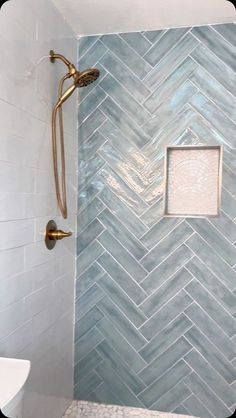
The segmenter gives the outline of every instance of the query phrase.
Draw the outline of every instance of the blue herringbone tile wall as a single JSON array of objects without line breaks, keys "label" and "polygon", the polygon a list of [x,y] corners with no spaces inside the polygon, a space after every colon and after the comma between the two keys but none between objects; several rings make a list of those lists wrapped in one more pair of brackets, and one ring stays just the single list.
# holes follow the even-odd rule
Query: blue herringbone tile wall
[{"label": "blue herringbone tile wall", "polygon": [[[75,348],[75,398],[166,411],[171,411],[208,418],[221,418],[229,416],[235,407],[236,399],[236,152],[235,122],[236,118],[236,30],[234,24],[86,37],[79,40],[80,69],[95,66],[102,72],[98,82],[80,91],[79,122],[79,196],[76,299]],[[222,209],[220,218],[202,219],[162,218],[163,158],[165,146],[171,144],[221,144],[224,148],[224,163]]]}]

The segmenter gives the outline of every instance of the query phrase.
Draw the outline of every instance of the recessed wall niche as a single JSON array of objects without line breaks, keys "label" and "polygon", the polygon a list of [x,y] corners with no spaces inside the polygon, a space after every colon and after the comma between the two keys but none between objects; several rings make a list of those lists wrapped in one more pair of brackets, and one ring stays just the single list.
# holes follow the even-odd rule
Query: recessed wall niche
[{"label": "recessed wall niche", "polygon": [[164,216],[189,217],[196,217],[219,216],[220,212],[220,208],[222,180],[222,156],[223,150],[221,146],[171,146],[166,148],[165,162],[164,199]]}]

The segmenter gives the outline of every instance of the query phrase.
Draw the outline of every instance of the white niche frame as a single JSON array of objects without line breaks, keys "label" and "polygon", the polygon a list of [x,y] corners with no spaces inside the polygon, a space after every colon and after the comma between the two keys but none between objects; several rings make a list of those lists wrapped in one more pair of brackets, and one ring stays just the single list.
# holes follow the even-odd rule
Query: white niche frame
[{"label": "white niche frame", "polygon": [[[164,179],[163,208],[163,217],[174,217],[193,218],[220,217],[221,203],[222,181],[223,159],[223,146],[219,145],[182,145],[178,146],[165,146],[164,172]],[[180,211],[176,211],[169,210],[170,205],[169,202],[170,199],[169,194],[170,186],[169,181],[171,176],[169,174],[171,167],[169,166],[170,154],[176,151],[182,151],[180,150],[189,151],[206,151],[210,151],[215,152],[215,157],[218,156],[217,178],[215,180],[217,184],[217,188],[215,206],[216,208],[215,213],[208,213],[207,210],[202,213],[194,213],[194,210],[190,213],[184,213]],[[209,166],[209,172],[210,170],[210,164]],[[186,163],[188,162],[186,158]],[[191,187],[191,184],[188,186]],[[187,155],[187,153],[184,154]]]}]

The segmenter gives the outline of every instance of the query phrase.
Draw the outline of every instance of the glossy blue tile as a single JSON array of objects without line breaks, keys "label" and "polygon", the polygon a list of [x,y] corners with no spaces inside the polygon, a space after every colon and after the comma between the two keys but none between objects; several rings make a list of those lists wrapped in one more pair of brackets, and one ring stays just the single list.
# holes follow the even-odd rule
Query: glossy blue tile
[{"label": "glossy blue tile", "polygon": [[236,123],[236,113],[235,109],[236,105],[236,100],[228,90],[220,83],[206,71],[199,67],[191,74],[190,79],[207,97],[208,97],[228,116]]},{"label": "glossy blue tile", "polygon": [[105,99],[106,95],[102,89],[98,86],[96,86],[86,97],[79,105],[79,122],[80,124],[88,117],[90,113],[94,111],[99,105]]},{"label": "glossy blue tile", "polygon": [[233,23],[226,23],[228,24],[223,24],[213,25],[212,28],[218,32],[229,42],[235,47],[236,47],[235,30],[235,24]]},{"label": "glossy blue tile", "polygon": [[184,359],[186,362],[195,372],[203,381],[207,381],[208,386],[211,388],[214,393],[220,397],[223,393],[225,394],[224,399],[224,403],[229,407],[233,406],[235,401],[235,393],[232,389],[218,374],[202,357],[196,350],[193,350],[185,356]]},{"label": "glossy blue tile", "polygon": [[77,340],[75,344],[75,357],[74,362],[75,360],[75,365],[84,357],[96,346],[103,341],[103,336],[98,330],[95,326],[86,333],[78,339]]},{"label": "glossy blue tile", "polygon": [[145,382],[148,387],[156,378],[161,376],[170,368],[176,363],[177,363],[179,359],[186,355],[193,347],[182,337],[169,347],[161,355],[156,358],[145,368],[139,373],[139,377]]},{"label": "glossy blue tile", "polygon": [[229,43],[219,34],[211,29],[213,28],[206,26],[201,27],[197,27],[192,29],[192,33],[206,46],[217,56],[230,67],[234,72],[236,69],[236,49]]},{"label": "glossy blue tile", "polygon": [[94,156],[89,159],[91,160],[85,161],[80,161],[79,166],[78,175],[80,179],[79,186],[79,191],[82,190],[89,184],[91,179],[94,179],[95,176],[101,169],[105,164],[105,163],[104,159],[99,156],[101,155],[95,154]]},{"label": "glossy blue tile", "polygon": [[214,417],[219,416],[230,416],[231,412],[230,411],[219,399],[210,389],[198,376],[197,374],[193,373],[192,374],[186,377],[185,379],[186,385],[207,408]]},{"label": "glossy blue tile", "polygon": [[97,402],[114,405],[124,405],[121,400],[117,397],[117,391],[115,394],[111,391],[114,390],[115,392],[115,389],[114,388],[103,383],[104,384],[99,385],[99,386],[95,391],[94,395],[93,402]]},{"label": "glossy blue tile", "polygon": [[201,66],[202,66],[215,78],[229,91],[236,96],[236,75],[234,71],[230,67],[224,63],[224,60],[219,59],[217,56],[202,44],[200,44],[191,54],[192,58]]},{"label": "glossy blue tile", "polygon": [[165,283],[190,259],[192,254],[190,250],[184,245],[182,245],[179,247],[145,278],[140,284],[143,288],[149,295],[159,288]]},{"label": "glossy blue tile", "polygon": [[146,111],[140,103],[134,99],[132,94],[127,91],[123,86],[123,82],[121,81],[118,83],[115,78],[108,74],[100,83],[99,85],[109,97],[110,97],[126,112],[131,116],[138,125],[142,125],[148,120],[150,116],[149,112]]},{"label": "glossy blue tile", "polygon": [[235,196],[236,195],[235,190],[235,188],[236,174],[225,165],[223,168],[223,185],[231,194]]},{"label": "glossy blue tile", "polygon": [[139,395],[139,399],[144,403],[146,407],[151,407],[155,403],[157,399],[164,395],[165,393],[173,388],[179,382],[191,372],[191,369],[181,360],[164,374],[163,376],[158,379],[144,391]]},{"label": "glossy blue tile", "polygon": [[98,240],[103,246],[114,258],[135,281],[136,282],[140,282],[146,276],[147,272],[143,268],[131,254],[116,240],[114,236],[111,235],[108,231],[104,231],[104,233],[98,237]]},{"label": "glossy blue tile", "polygon": [[77,221],[78,221],[78,233],[87,227],[96,217],[105,208],[103,204],[100,200],[95,197],[90,204],[79,213]]},{"label": "glossy blue tile", "polygon": [[79,64],[80,70],[81,71],[87,68],[91,68],[95,66],[96,64],[102,57],[106,52],[107,50],[103,43],[98,39],[90,48],[88,53],[83,55],[79,60]]},{"label": "glossy blue tile", "polygon": [[101,65],[119,82],[123,85],[130,94],[139,102],[141,102],[149,95],[150,91],[142,81],[133,73],[132,69],[130,69],[112,53],[108,52],[100,61]]},{"label": "glossy blue tile", "polygon": [[[184,407],[186,407],[186,412],[187,410],[188,414],[192,414],[195,416],[203,417],[208,418],[214,418],[212,414],[208,411],[196,396],[192,395],[189,398],[183,402]],[[176,413],[183,413],[181,412],[177,412],[176,410]]]},{"label": "glossy blue tile", "polygon": [[96,306],[95,306],[88,312],[79,320],[78,321],[75,317],[75,342],[85,334],[100,321],[103,317],[103,316],[102,312],[98,310]]},{"label": "glossy blue tile", "polygon": [[95,131],[95,133],[90,136],[86,142],[81,143],[78,151],[79,159],[80,160],[86,161],[90,160],[99,149],[106,141],[106,140],[99,131]]},{"label": "glossy blue tile", "polygon": [[153,248],[142,260],[142,265],[150,272],[159,264],[165,259],[168,254],[168,252],[173,251],[182,243],[184,238],[187,239],[193,232],[192,228],[183,222],[174,229],[174,233],[168,235]]},{"label": "glossy blue tile", "polygon": [[205,118],[230,142],[232,147],[235,142],[235,136],[234,134],[235,130],[235,126],[231,120],[218,109],[215,104],[200,93],[191,98],[190,102],[195,109]]},{"label": "glossy blue tile", "polygon": [[76,281],[76,298],[80,297],[81,294],[85,292],[95,283],[101,278],[104,273],[104,272],[97,263],[98,262],[94,262]]},{"label": "glossy blue tile", "polygon": [[147,230],[147,228],[139,217],[126,206],[125,202],[123,203],[121,199],[108,188],[104,188],[99,195],[99,197],[101,200],[116,217],[137,237],[140,238]]},{"label": "glossy blue tile", "polygon": [[[78,246],[76,291],[75,348],[76,374],[75,395],[89,401],[135,406],[208,418],[221,418],[229,415],[235,404],[236,342],[236,287],[235,283],[236,203],[236,176],[235,103],[236,90],[235,59],[235,24],[224,24],[211,27],[183,28],[88,37],[81,39],[79,68],[95,66],[101,71],[97,82],[79,91],[79,150]],[[221,215],[216,218],[203,219],[163,218],[164,153],[167,145],[214,145],[223,145],[223,186]]]},{"label": "glossy blue tile", "polygon": [[201,283],[204,276],[204,287],[222,304],[223,304],[227,311],[231,312],[235,312],[236,299],[233,293],[229,291],[229,290],[212,272],[209,268],[196,257],[193,257],[186,265],[186,267],[191,274]]},{"label": "glossy blue tile", "polygon": [[97,350],[92,350],[89,354],[79,361],[75,367],[75,381],[78,381],[79,377],[82,376],[84,377],[88,375],[96,367],[102,362],[102,357],[95,351]]},{"label": "glossy blue tile", "polygon": [[173,230],[181,221],[180,219],[176,218],[161,218],[159,222],[158,222],[151,228],[150,228],[148,232],[141,237],[141,240],[145,246],[149,249],[152,249],[155,245]]},{"label": "glossy blue tile", "polygon": [[158,334],[170,324],[178,315],[180,311],[181,306],[181,311],[185,311],[185,310],[193,301],[191,297],[182,289],[174,298],[171,299],[162,307],[150,318],[145,323],[140,329],[143,336],[149,341]]},{"label": "glossy blue tile", "polygon": [[96,368],[96,371],[100,377],[104,380],[105,384],[109,387],[116,393],[120,399],[121,397],[126,406],[131,406],[135,404],[139,407],[143,407],[143,405],[138,399],[133,392],[128,387],[118,375],[108,362],[104,361],[104,363],[103,363]]},{"label": "glossy blue tile", "polygon": [[119,376],[123,383],[127,385],[136,395],[142,391],[146,386],[131,370],[129,366],[125,361],[125,359],[121,357],[117,351],[110,345],[105,341],[98,345],[96,349],[99,354],[103,357],[104,361],[112,367],[117,375]]},{"label": "glossy blue tile", "polygon": [[162,36],[163,36],[166,31],[164,30],[154,30],[150,31],[146,31],[144,32],[144,36],[152,43],[154,43],[160,39],[161,37]]},{"label": "glossy blue tile", "polygon": [[144,56],[147,61],[152,67],[154,66],[169,52],[170,48],[173,48],[178,41],[184,36],[189,29],[187,28],[179,28],[175,29],[171,29],[166,31],[158,40],[148,51]]},{"label": "glossy blue tile", "polygon": [[124,337],[128,342],[135,350],[139,350],[147,341],[141,334],[137,329],[119,309],[111,302],[109,297],[105,297],[103,300],[98,303],[98,307],[101,312],[104,316],[108,318]]},{"label": "glossy blue tile", "polygon": [[[146,321],[146,317],[143,313],[132,300],[128,297],[126,292],[122,291],[121,287],[116,284],[116,281],[106,274],[99,280],[98,286],[104,291],[102,292],[98,292],[97,298],[100,298],[101,294],[106,294],[110,299],[129,319],[137,328]],[[133,296],[135,301],[135,298],[143,299],[141,292],[140,293],[140,298],[138,292],[140,288],[135,289],[137,297]],[[131,285],[123,283],[123,287],[128,288],[129,290],[134,288],[133,282]],[[116,273],[114,271],[113,276],[115,277]]]},{"label": "glossy blue tile", "polygon": [[236,369],[232,365],[220,351],[205,337],[203,333],[201,333],[194,325],[189,331],[184,334],[186,338],[202,356],[219,374],[219,375],[223,377],[227,383],[231,384],[235,379],[236,373]]},{"label": "glossy blue tile", "polygon": [[[134,257],[138,260],[144,256],[147,252],[147,250],[135,236],[122,224],[108,209],[105,209],[99,216],[98,218],[104,227],[106,227],[109,232],[113,235],[115,235],[116,239],[129,250]],[[100,228],[97,229],[100,231]]]},{"label": "glossy blue tile", "polygon": [[87,119],[81,124],[79,131],[79,145],[83,142],[99,128],[105,120],[105,116],[101,113],[99,109],[96,109],[93,113],[89,115]]},{"label": "glossy blue tile", "polygon": [[181,314],[172,322],[164,328],[161,332],[154,336],[150,342],[143,348],[139,352],[143,359],[149,364],[158,356],[165,352],[168,348],[168,347],[174,343],[178,340],[180,335],[183,334],[191,328],[192,324],[190,320],[183,314]]},{"label": "glossy blue tile", "polygon": [[104,35],[101,39],[104,45],[111,51],[126,65],[139,77],[142,79],[146,74],[150,71],[151,67],[146,60],[142,59],[139,54],[137,54],[135,50],[127,45],[122,38],[115,34],[113,35]]},{"label": "glossy blue tile", "polygon": [[219,264],[219,257],[212,247],[211,247],[202,239],[195,233],[186,243],[190,249],[194,251],[214,274],[232,291],[235,287],[235,281],[236,273],[230,267],[227,263],[226,264],[222,258]]},{"label": "glossy blue tile", "polygon": [[150,112],[154,113],[159,106],[165,102],[167,98],[171,95],[174,89],[175,89],[187,80],[196,67],[195,62],[191,58],[187,58],[184,62],[179,65],[179,66],[168,78],[160,87],[156,89],[152,95],[146,100],[144,104],[145,108],[149,110]]},{"label": "glossy blue tile", "polygon": [[118,125],[123,134],[129,137],[129,140],[133,141],[138,147],[142,147],[149,141],[150,137],[145,131],[138,126],[134,120],[134,118],[130,116],[121,108],[109,97],[101,104],[100,108],[105,115],[116,125]]},{"label": "glossy blue tile", "polygon": [[177,411],[175,412],[175,408],[179,406],[181,402],[183,402],[188,399],[191,394],[191,392],[182,381],[175,386],[166,394],[161,397],[159,401],[154,404],[151,409],[157,410],[160,411],[165,411],[169,410],[174,412],[175,413],[177,413],[187,415],[189,414],[187,410]]},{"label": "glossy blue tile", "polygon": [[189,294],[189,295],[195,299],[197,303],[201,306],[204,311],[207,312],[210,317],[217,322],[224,332],[230,337],[234,336],[236,333],[236,321],[229,313],[225,311],[217,301],[212,297],[210,293],[205,291],[205,290],[198,281],[194,280],[187,285],[185,289]]},{"label": "glossy blue tile", "polygon": [[102,383],[102,379],[93,371],[90,373],[85,377],[79,380],[77,385],[75,385],[74,395],[74,399],[88,399],[89,394],[95,390]]},{"label": "glossy blue tile", "polygon": [[131,46],[136,52],[140,54],[140,56],[143,56],[146,52],[152,45],[152,43],[148,40],[146,36],[143,36],[143,34],[139,32],[138,33],[136,32],[131,33],[121,33],[119,34],[121,38]]},{"label": "glossy blue tile", "polygon": [[79,38],[79,57],[82,57],[91,47],[98,39],[98,36],[83,36]]},{"label": "glossy blue tile", "polygon": [[89,246],[90,242],[91,244],[97,236],[101,234],[101,233],[104,229],[103,225],[96,219],[91,223],[90,223],[88,227],[78,235],[77,240],[77,255],[78,255]]},{"label": "glossy blue tile", "polygon": [[90,265],[105,251],[102,247],[98,242],[94,241],[87,247],[85,249],[80,255],[77,259],[77,276],[79,277],[86,269],[90,267]]},{"label": "glossy blue tile", "polygon": [[128,206],[128,208],[138,215],[142,214],[148,207],[148,206],[137,193],[126,184],[124,180],[113,171],[110,167],[107,166],[101,170],[100,175],[106,186],[114,192],[114,193],[120,200],[122,206],[122,203]]},{"label": "glossy blue tile", "polygon": [[[83,189],[78,192],[78,210],[79,212],[84,210],[87,206],[96,196],[104,187],[104,184],[100,176],[99,172],[95,177],[90,180],[89,184],[85,185]],[[80,180],[78,182],[80,185]]]},{"label": "glossy blue tile", "polygon": [[100,149],[99,154],[103,160],[107,162],[112,169],[122,178],[124,178],[128,186],[133,189],[135,193],[140,194],[145,191],[150,184],[151,183],[148,177],[145,176],[141,173],[137,171],[135,167],[133,167],[131,161],[128,167],[127,162],[125,157],[120,151],[107,143]]},{"label": "glossy blue tile", "polygon": [[137,373],[146,366],[146,363],[138,353],[128,342],[117,329],[109,319],[104,317],[97,325],[98,330],[101,332],[105,339],[120,355],[129,366],[131,370]]},{"label": "glossy blue tile", "polygon": [[119,126],[115,125],[109,120],[108,120],[100,127],[99,131],[104,137],[107,141],[111,145],[122,154],[125,159],[134,167],[135,167],[137,171],[146,171],[146,167],[148,166],[149,160],[143,152],[131,141],[127,137],[120,129]]},{"label": "glossy blue tile", "polygon": [[77,295],[77,298],[75,302],[75,318],[78,320],[88,312],[89,310],[93,308],[96,303],[104,297],[104,292],[96,285],[98,284],[93,284],[87,291],[81,295]]},{"label": "glossy blue tile", "polygon": [[187,221],[193,229],[217,252],[229,265],[234,266],[236,258],[236,249],[221,233],[217,231],[217,229],[212,226],[208,220],[191,219]]},{"label": "glossy blue tile", "polygon": [[169,121],[172,118],[179,113],[179,111],[183,106],[187,104],[194,94],[196,94],[198,90],[194,86],[194,85],[187,80],[187,81],[179,86],[171,96],[166,98],[166,99],[158,108],[158,112],[151,117],[148,121],[145,126],[145,128],[149,135],[152,137],[159,133],[162,127],[166,125]]},{"label": "glossy blue tile", "polygon": [[187,33],[182,40],[182,41],[177,44],[174,48],[170,48],[169,52],[163,58],[153,69],[145,78],[145,85],[153,91],[155,89],[170,75],[196,47],[200,43],[189,33]]}]

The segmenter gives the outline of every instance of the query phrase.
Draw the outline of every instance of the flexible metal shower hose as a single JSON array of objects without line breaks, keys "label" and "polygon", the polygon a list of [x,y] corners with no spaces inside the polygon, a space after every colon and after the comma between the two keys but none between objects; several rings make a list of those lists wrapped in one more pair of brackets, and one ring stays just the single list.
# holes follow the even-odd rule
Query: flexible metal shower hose
[{"label": "flexible metal shower hose", "polygon": [[[63,112],[62,105],[57,103],[54,107],[52,115],[52,143],[53,161],[54,175],[56,194],[58,205],[62,215],[66,219],[67,217],[67,200],[66,191],[65,158],[64,134],[63,123]],[[60,188],[59,174],[58,163],[57,140],[57,113],[59,116],[60,149],[61,163],[61,186]],[[69,78],[71,74],[66,74],[62,79],[59,86],[59,99],[62,95],[63,87],[65,80]]]}]

